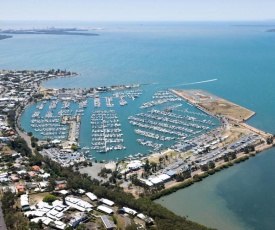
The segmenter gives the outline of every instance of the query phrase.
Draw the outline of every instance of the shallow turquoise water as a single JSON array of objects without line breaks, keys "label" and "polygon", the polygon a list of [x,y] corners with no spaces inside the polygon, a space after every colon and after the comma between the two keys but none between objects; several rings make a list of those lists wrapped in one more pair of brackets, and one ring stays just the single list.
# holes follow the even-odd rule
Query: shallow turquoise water
[{"label": "shallow turquoise water", "polygon": [[[16,35],[11,39],[0,40],[0,69],[49,69],[54,68],[65,69],[78,72],[79,76],[75,78],[59,79],[45,83],[45,86],[56,87],[85,87],[115,84],[127,84],[160,82],[152,88],[149,87],[141,100],[147,101],[154,91],[166,88],[200,88],[211,92],[231,101],[253,110],[258,113],[247,123],[271,133],[275,133],[274,119],[275,115],[275,96],[273,88],[275,81],[274,75],[275,71],[275,33],[268,33],[264,31],[274,27],[268,26],[233,26],[229,23],[204,24],[184,23],[131,23],[111,24],[106,23],[97,26],[105,29],[97,31],[100,35],[96,37],[40,35]],[[223,229],[273,229],[274,223],[275,191],[274,176],[275,152],[273,148],[253,159],[208,178],[201,183],[163,199],[163,204],[178,213],[205,224]],[[199,85],[180,86],[181,84],[206,80],[215,78],[219,80]],[[181,200],[185,202],[181,206],[172,202]],[[86,23],[79,26],[93,26],[93,23]],[[5,21],[4,27],[14,26]]]}]

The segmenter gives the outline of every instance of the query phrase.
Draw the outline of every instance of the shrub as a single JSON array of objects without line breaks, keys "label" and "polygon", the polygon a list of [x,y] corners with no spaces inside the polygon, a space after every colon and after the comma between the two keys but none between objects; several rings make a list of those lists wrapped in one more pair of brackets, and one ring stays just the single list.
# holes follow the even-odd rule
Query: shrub
[{"label": "shrub", "polygon": [[51,194],[47,194],[43,199],[43,203],[44,202],[51,204],[52,204],[52,202],[58,199],[57,197]]}]

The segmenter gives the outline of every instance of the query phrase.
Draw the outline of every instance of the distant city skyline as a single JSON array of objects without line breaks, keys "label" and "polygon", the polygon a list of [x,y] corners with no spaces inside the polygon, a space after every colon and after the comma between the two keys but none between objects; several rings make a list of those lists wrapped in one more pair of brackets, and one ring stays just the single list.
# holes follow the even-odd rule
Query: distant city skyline
[{"label": "distant city skyline", "polygon": [[49,0],[45,1],[31,0],[11,0],[1,2],[1,9],[0,20],[15,20],[68,21],[158,21],[233,21],[266,20],[275,19],[275,0],[232,0],[228,1],[216,0],[138,0],[76,0]]}]

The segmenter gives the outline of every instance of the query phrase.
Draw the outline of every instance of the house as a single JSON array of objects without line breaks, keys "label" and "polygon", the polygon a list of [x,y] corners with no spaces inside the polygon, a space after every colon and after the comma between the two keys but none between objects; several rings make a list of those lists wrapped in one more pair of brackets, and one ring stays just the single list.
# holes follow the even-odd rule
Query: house
[{"label": "house", "polygon": [[28,173],[31,178],[38,176],[36,175],[38,174],[34,171],[29,171]]},{"label": "house", "polygon": [[61,181],[55,181],[56,185],[57,185],[56,188],[57,190],[61,190],[67,187],[67,181],[63,180]]},{"label": "house", "polygon": [[48,185],[48,182],[47,181],[46,181],[39,182],[39,185],[41,189],[45,189]]},{"label": "house", "polygon": [[8,182],[9,181],[8,174],[9,173],[1,173],[0,176],[0,182]]},{"label": "house", "polygon": [[40,167],[36,165],[35,165],[31,167],[34,171],[40,171]]},{"label": "house", "polygon": [[42,177],[44,179],[48,179],[51,175],[49,173],[45,173],[39,176]]},{"label": "house", "polygon": [[35,183],[29,183],[31,184],[27,184],[27,186],[28,190],[35,189],[37,188],[37,184]]},{"label": "house", "polygon": [[19,177],[17,175],[13,174],[10,176],[10,179],[14,182],[18,182],[19,181]]},{"label": "house", "polygon": [[8,187],[2,187],[3,191],[3,192],[10,191],[13,193],[16,193],[16,191],[15,187],[11,186],[6,186]]},{"label": "house", "polygon": [[24,185],[18,185],[14,188],[16,189],[16,194],[23,193],[25,193],[26,189]]}]

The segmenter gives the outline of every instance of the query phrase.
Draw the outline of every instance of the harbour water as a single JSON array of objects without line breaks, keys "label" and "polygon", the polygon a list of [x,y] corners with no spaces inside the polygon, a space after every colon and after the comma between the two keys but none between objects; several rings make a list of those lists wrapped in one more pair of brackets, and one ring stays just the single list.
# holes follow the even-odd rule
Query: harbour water
[{"label": "harbour water", "polygon": [[[61,88],[68,87],[89,87],[120,84],[153,83],[159,83],[143,86],[144,93],[136,102],[141,103],[150,101],[154,92],[168,88],[199,88],[205,90],[255,111],[256,115],[247,122],[251,125],[271,133],[275,133],[275,127],[274,123],[275,111],[274,103],[275,67],[273,63],[275,59],[275,33],[269,33],[264,31],[275,27],[271,24],[263,26],[264,22],[199,23],[101,23],[82,23],[68,23],[67,26],[98,27],[104,28],[96,31],[100,35],[95,37],[75,36],[33,35],[15,35],[10,39],[0,40],[0,69],[64,69],[77,72],[79,76],[72,78],[54,80],[44,83],[44,86]],[[275,223],[274,218],[274,197],[275,185],[273,181],[275,158],[275,150],[271,149],[246,162],[210,177],[198,184],[164,198],[162,204],[181,215],[187,215],[192,219],[204,224],[222,229],[272,229]],[[117,111],[122,127],[129,115],[126,106]],[[26,111],[21,120],[23,126],[28,126],[29,121],[28,117],[34,113],[31,109]],[[129,135],[125,143],[136,144],[142,153],[143,147],[131,139],[134,137]],[[205,81],[210,79],[218,80],[192,85],[186,85],[186,83]],[[16,27],[16,23],[3,22],[5,28]],[[83,122],[90,122],[91,112],[83,117]],[[20,27],[32,27],[32,23],[20,23]],[[174,210],[179,204],[174,201],[182,200],[186,203]],[[54,22],[50,24],[40,22],[37,26],[52,26]],[[110,152],[103,156],[117,157]],[[57,22],[55,26],[66,26]],[[89,125],[87,133],[90,137]]]},{"label": "harbour water", "polygon": [[[152,97],[155,89],[156,85],[143,86],[138,89],[101,93],[95,98],[91,98],[87,99],[87,107],[80,109],[78,102],[72,102],[53,100],[41,102],[29,106],[21,116],[21,125],[27,132],[31,132],[40,139],[65,140],[68,133],[68,125],[59,126],[61,119],[61,112],[74,116],[76,112],[82,111],[79,140],[79,144],[88,157],[100,160],[111,160],[122,159],[130,155],[134,156],[140,153],[143,155],[159,151],[166,147],[168,147],[180,138],[191,138],[195,136],[208,131],[220,125],[218,120],[203,113],[196,108],[172,93],[166,90],[162,91],[157,91],[156,97],[161,97],[162,99]],[[112,96],[116,96],[132,94],[136,91],[140,91],[140,96],[134,99],[125,96],[123,100]],[[164,109],[173,108],[174,117],[167,119]],[[112,98],[112,107],[108,107],[107,99]],[[117,127],[111,127],[107,124],[109,120],[116,121],[112,125]],[[113,111],[116,119],[108,119]],[[57,103],[55,108],[50,107],[53,102]],[[124,101],[128,104],[123,105],[119,103]],[[182,120],[183,126],[177,122]],[[57,121],[56,125],[52,125],[53,121]],[[183,132],[185,136],[176,133]],[[63,108],[66,103],[68,108]],[[187,117],[184,119],[177,117]],[[163,97],[169,97],[164,100]],[[46,117],[50,114],[52,117]],[[99,128],[104,125],[105,128]]]}]

